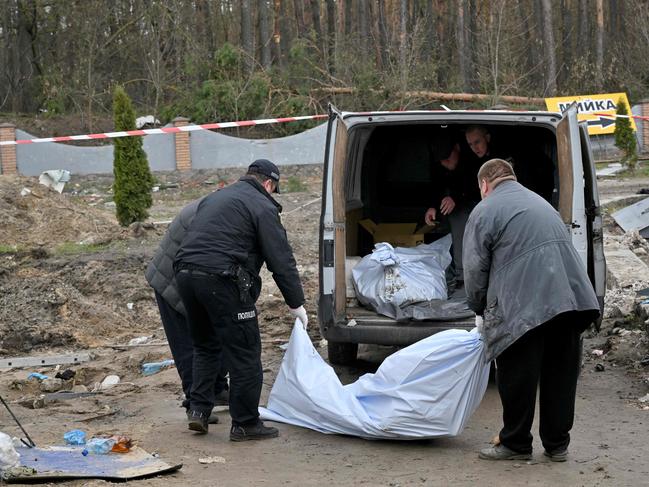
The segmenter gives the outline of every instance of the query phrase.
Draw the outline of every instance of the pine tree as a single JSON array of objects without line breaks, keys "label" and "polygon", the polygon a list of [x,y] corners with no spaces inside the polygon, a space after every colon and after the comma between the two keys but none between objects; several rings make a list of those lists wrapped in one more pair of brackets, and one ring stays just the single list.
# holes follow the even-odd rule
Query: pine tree
[{"label": "pine tree", "polygon": [[[142,221],[149,216],[147,211],[152,205],[152,199],[151,192],[154,181],[142,144],[142,138],[137,136],[116,138],[114,142],[114,199],[116,206],[116,215],[119,222],[122,226],[127,226],[136,221]],[[114,92],[113,106],[115,131],[121,131],[135,130],[135,113],[130,99],[122,87],[117,85]]]},{"label": "pine tree", "polygon": [[[630,171],[634,171],[637,160],[637,151],[635,134],[631,123],[631,119],[627,117],[617,117],[615,124],[615,144],[623,153],[623,158],[622,162],[627,164]],[[623,99],[618,100],[616,115],[628,115],[629,111]]]}]

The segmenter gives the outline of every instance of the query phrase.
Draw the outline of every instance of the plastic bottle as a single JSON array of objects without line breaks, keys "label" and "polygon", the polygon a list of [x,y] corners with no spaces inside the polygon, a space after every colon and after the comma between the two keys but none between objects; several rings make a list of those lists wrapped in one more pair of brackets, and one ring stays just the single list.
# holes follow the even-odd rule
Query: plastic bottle
[{"label": "plastic bottle", "polygon": [[142,372],[144,376],[147,376],[155,374],[159,372],[163,369],[174,365],[174,360],[170,359],[159,362],[146,363],[142,364]]},{"label": "plastic bottle", "polygon": [[115,440],[111,438],[93,438],[87,442],[86,447],[90,454],[106,454],[110,452],[115,443]]}]

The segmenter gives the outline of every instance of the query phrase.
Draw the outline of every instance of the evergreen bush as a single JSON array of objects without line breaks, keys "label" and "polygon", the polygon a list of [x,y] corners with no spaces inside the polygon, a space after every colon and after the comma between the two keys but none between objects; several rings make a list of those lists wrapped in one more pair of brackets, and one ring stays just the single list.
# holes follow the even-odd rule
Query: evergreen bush
[{"label": "evergreen bush", "polygon": [[[142,221],[148,217],[148,210],[152,204],[151,192],[154,180],[150,170],[146,155],[143,149],[141,137],[123,137],[114,139],[114,199],[116,206],[116,215],[119,222],[122,226],[127,226],[136,221]],[[117,85],[114,92],[113,105],[115,131],[121,131],[135,130],[135,113],[130,99],[122,87]]]},{"label": "evergreen bush", "polygon": [[[617,117],[615,124],[615,144],[623,153],[623,157],[622,162],[627,164],[629,170],[634,172],[637,161],[637,151],[635,134],[631,123],[631,119],[626,117]],[[628,115],[629,111],[623,99],[618,100],[616,115]]]}]

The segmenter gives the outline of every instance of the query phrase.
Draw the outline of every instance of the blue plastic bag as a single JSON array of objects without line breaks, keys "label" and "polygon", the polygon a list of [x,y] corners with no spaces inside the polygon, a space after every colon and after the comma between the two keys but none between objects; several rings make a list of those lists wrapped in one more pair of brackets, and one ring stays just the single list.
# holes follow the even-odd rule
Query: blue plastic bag
[{"label": "blue plastic bag", "polygon": [[93,438],[87,442],[86,447],[89,453],[96,454],[106,454],[110,452],[115,443],[115,440],[111,438]]},{"label": "blue plastic bag", "polygon": [[71,445],[84,445],[86,442],[86,434],[83,430],[74,429],[76,430],[71,430],[65,433],[64,436],[65,443]]},{"label": "blue plastic bag", "polygon": [[36,378],[37,379],[41,381],[49,378],[49,377],[43,374],[35,372],[28,374],[28,379]]},{"label": "blue plastic bag", "polygon": [[174,365],[174,360],[170,359],[159,362],[145,363],[142,366],[142,372],[144,376],[149,376],[157,373],[164,369]]}]

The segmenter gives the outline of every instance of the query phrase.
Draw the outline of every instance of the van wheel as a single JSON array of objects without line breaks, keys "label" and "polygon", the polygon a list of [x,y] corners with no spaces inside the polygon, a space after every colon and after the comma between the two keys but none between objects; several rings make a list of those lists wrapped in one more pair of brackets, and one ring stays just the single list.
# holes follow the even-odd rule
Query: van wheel
[{"label": "van wheel", "polygon": [[336,365],[348,365],[352,363],[356,360],[358,348],[358,344],[356,343],[333,342],[329,341],[328,344],[328,358],[330,363]]}]

